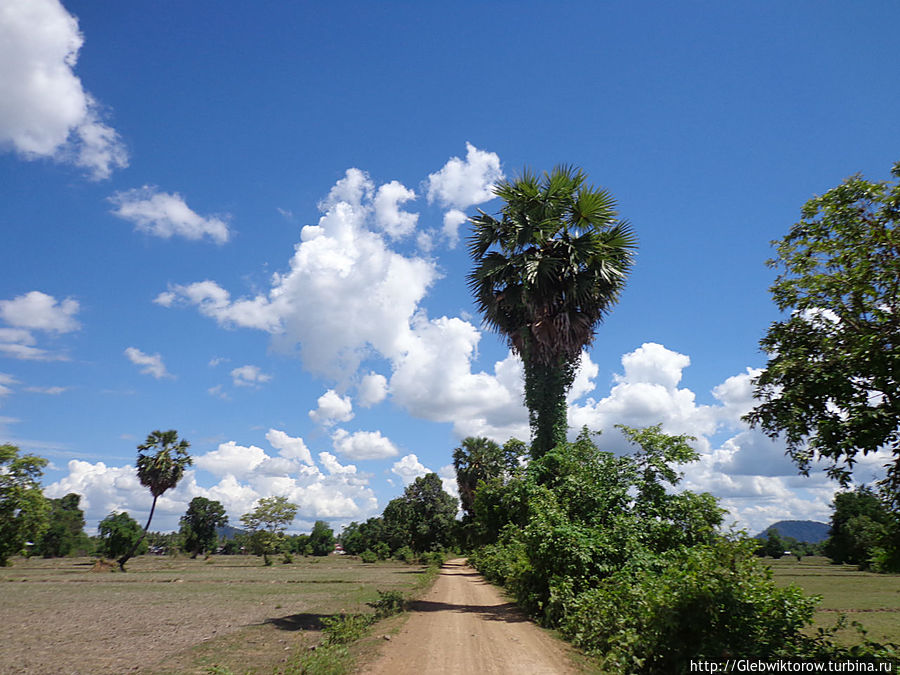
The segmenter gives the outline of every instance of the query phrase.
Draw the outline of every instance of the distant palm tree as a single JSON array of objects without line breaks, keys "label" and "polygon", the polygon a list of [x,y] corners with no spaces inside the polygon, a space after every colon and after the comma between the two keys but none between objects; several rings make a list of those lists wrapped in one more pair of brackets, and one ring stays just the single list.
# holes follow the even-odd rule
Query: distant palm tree
[{"label": "distant palm tree", "polygon": [[499,219],[482,212],[470,219],[474,229],[468,240],[468,251],[476,263],[467,281],[487,327],[507,337],[510,347],[522,358],[525,369],[525,400],[533,433],[532,456],[539,457],[566,438],[566,394],[572,383],[583,348],[592,342],[596,327],[619,298],[633,261],[637,240],[627,223],[618,219],[615,202],[609,193],[586,184],[587,176],[581,169],[562,165],[540,177],[527,169],[520,178],[497,185],[493,193],[505,201]]},{"label": "distant palm tree", "polygon": [[[176,486],[183,475],[185,468],[193,463],[187,451],[191,444],[185,440],[179,440],[176,430],[161,431],[157,430],[149,434],[144,444],[137,446],[138,452],[136,466],[140,483],[149,488],[153,497],[153,501],[147,522],[144,528],[144,533],[131,550],[117,561],[123,572],[125,563],[134,555],[147,533],[154,513],[158,497],[168,490]],[[156,450],[151,454],[145,453]]]}]

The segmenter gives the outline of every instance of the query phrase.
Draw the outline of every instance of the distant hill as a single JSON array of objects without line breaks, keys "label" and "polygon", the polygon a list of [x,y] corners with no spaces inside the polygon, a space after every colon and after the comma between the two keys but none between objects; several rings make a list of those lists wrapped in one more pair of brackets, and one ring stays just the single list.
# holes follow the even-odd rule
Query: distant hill
[{"label": "distant hill", "polygon": [[828,524],[816,521],[804,520],[800,521],[796,520],[784,520],[776,522],[755,536],[755,538],[763,539],[766,538],[766,532],[770,529],[775,529],[783,537],[790,537],[800,542],[818,543],[827,539],[830,527]]},{"label": "distant hill", "polygon": [[216,532],[217,536],[222,537],[227,540],[234,539],[236,535],[241,534],[246,534],[246,531],[229,525],[224,525],[226,526],[216,528]]}]

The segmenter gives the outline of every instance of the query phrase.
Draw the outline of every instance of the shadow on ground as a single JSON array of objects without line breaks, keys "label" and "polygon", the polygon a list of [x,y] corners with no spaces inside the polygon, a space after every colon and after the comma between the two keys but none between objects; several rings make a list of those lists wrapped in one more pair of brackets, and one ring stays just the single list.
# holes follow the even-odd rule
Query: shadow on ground
[{"label": "shadow on ground", "polygon": [[505,603],[501,605],[489,605],[485,606],[473,605],[460,605],[440,602],[424,601],[414,601],[409,603],[408,608],[410,612],[438,612],[443,611],[479,614],[487,620],[514,623],[525,622],[529,620],[514,603]]}]

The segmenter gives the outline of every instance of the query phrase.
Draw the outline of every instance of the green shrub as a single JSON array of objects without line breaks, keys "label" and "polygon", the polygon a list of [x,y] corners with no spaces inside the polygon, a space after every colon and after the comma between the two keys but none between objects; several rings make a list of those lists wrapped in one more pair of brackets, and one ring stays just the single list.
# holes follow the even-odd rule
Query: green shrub
[{"label": "green shrub", "polygon": [[416,555],[409,546],[404,546],[395,551],[393,555],[394,559],[403,561],[408,564],[412,564],[416,562]]},{"label": "green shrub", "polygon": [[390,548],[388,544],[384,541],[380,541],[375,544],[372,549],[374,553],[375,553],[379,560],[387,560],[390,556]]},{"label": "green shrub", "polygon": [[357,640],[364,636],[367,629],[376,619],[375,615],[369,614],[342,614],[322,619],[324,638],[325,644],[346,644]]},{"label": "green shrub", "polygon": [[367,604],[375,609],[375,614],[378,619],[385,618],[403,612],[405,609],[406,602],[402,594],[397,591],[384,591],[378,590],[379,599],[372,603]]},{"label": "green shrub", "polygon": [[419,563],[429,566],[440,567],[446,562],[446,557],[444,553],[439,551],[433,551],[422,554],[419,558]]},{"label": "green shrub", "polygon": [[363,563],[374,563],[378,560],[378,556],[370,549],[367,549],[360,554],[360,558]]},{"label": "green shrub", "polygon": [[284,552],[281,560],[282,564],[289,564],[293,563],[293,557],[291,553],[289,552]]}]

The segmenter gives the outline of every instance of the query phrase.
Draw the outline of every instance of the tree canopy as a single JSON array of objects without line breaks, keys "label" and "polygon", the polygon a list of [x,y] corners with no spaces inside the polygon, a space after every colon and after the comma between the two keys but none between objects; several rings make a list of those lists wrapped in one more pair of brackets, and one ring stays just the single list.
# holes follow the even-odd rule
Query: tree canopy
[{"label": "tree canopy", "polygon": [[39,480],[43,473],[43,468],[48,463],[46,459],[30,454],[20,454],[19,448],[13,445],[0,445],[0,565],[5,566],[8,562],[8,558],[19,553],[27,541],[35,542],[48,527],[49,503],[41,491]]},{"label": "tree canopy", "polygon": [[[900,481],[900,227],[900,183],[872,182],[857,175],[805,204],[801,218],[782,240],[773,242],[777,255],[767,263],[779,272],[771,290],[774,302],[788,316],[772,324],[760,344],[769,357],[766,367],[754,382],[758,404],[744,419],[775,437],[784,437],[790,455],[802,473],[807,474],[814,460],[825,460],[828,474],[846,486],[851,482],[853,466],[859,456],[886,449],[893,453],[893,461],[887,465],[887,479],[897,506]],[[900,161],[892,167],[892,176],[900,179]]]},{"label": "tree canopy", "polygon": [[130,557],[147,551],[147,543],[144,539],[144,533],[139,523],[126,512],[113,512],[100,522],[98,526],[101,541],[100,546],[101,553],[107,558],[120,558],[126,554]]},{"label": "tree canopy", "polygon": [[497,218],[482,211],[470,220],[474,228],[467,245],[475,264],[467,281],[487,327],[505,336],[511,349],[522,358],[525,369],[525,402],[528,407],[533,436],[532,453],[538,457],[566,438],[566,393],[571,386],[583,348],[592,342],[596,327],[618,300],[633,262],[636,239],[627,223],[618,219],[615,201],[607,191],[588,185],[586,173],[576,167],[560,166],[540,177],[527,169],[517,180],[501,182],[493,192],[505,202]]},{"label": "tree canopy", "polygon": [[269,565],[269,555],[278,552],[284,540],[284,530],[293,521],[298,509],[297,505],[289,502],[285,496],[274,496],[259,499],[254,510],[241,516],[241,521],[250,532],[250,547],[253,554],[263,556],[264,564]]},{"label": "tree canopy", "polygon": [[192,558],[196,558],[200,554],[213,550],[217,542],[216,528],[225,526],[228,520],[224,507],[220,502],[202,497],[195,497],[191,501],[185,514],[180,520],[180,531],[183,538],[183,548],[190,553]]}]

